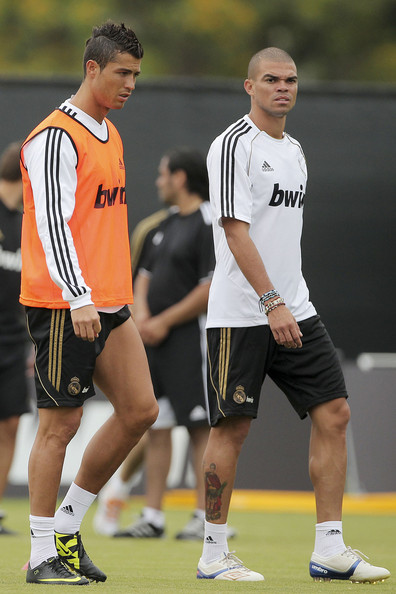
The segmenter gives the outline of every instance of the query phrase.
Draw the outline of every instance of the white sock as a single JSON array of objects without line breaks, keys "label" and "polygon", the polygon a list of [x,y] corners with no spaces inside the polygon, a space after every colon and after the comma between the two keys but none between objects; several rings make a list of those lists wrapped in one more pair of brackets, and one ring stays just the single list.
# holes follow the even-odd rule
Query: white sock
[{"label": "white sock", "polygon": [[80,530],[81,523],[86,512],[96,497],[96,494],[91,493],[79,487],[73,482],[61,504],[55,514],[55,531],[62,534],[74,534]]},{"label": "white sock", "polygon": [[144,519],[149,523],[153,525],[157,528],[164,528],[165,520],[164,513],[160,510],[154,508],[148,507],[144,507],[142,513]]},{"label": "white sock", "polygon": [[330,557],[342,553],[346,548],[343,540],[342,529],[342,521],[329,521],[316,524],[316,532],[314,552],[323,557]]},{"label": "white sock", "polygon": [[34,568],[41,564],[44,561],[58,555],[55,544],[54,533],[54,517],[42,517],[29,515],[31,539],[31,546],[30,567]]},{"label": "white sock", "polygon": [[201,558],[203,562],[207,564],[212,562],[221,557],[223,553],[228,553],[229,551],[227,539],[227,523],[223,524],[216,524],[210,523],[205,520],[205,532],[202,556]]}]

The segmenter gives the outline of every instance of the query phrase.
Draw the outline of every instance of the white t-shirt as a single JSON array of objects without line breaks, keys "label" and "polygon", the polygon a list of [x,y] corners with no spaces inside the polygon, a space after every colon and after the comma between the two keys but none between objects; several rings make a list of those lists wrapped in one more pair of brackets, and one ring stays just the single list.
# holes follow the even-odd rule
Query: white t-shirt
[{"label": "white t-shirt", "polygon": [[221,217],[232,217],[250,224],[250,235],[260,253],[269,277],[298,322],[316,314],[315,308],[309,300],[309,292],[301,271],[301,239],[303,219],[303,208],[307,178],[306,161],[300,144],[286,133],[282,139],[275,139],[257,128],[248,116],[244,116],[215,139],[210,148],[207,160],[209,177],[216,262],[208,303],[207,327],[243,327],[268,324],[267,316],[259,310],[258,296],[239,268],[229,248],[221,222]]}]

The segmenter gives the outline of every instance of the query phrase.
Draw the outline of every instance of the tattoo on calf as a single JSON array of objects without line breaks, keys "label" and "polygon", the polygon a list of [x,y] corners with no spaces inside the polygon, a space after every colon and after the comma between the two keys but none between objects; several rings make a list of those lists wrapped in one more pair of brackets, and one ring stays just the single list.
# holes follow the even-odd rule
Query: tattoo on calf
[{"label": "tattoo on calf", "polygon": [[221,498],[223,491],[227,484],[227,482],[221,483],[221,482],[216,472],[216,465],[211,462],[209,471],[205,473],[206,513],[206,519],[209,521],[218,520],[221,516],[221,504],[222,506]]}]

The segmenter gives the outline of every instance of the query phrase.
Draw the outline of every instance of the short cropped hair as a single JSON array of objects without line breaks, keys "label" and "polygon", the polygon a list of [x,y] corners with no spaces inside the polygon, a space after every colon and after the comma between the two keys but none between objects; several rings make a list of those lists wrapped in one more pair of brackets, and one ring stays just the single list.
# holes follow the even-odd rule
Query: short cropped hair
[{"label": "short cropped hair", "polygon": [[22,141],[15,141],[6,148],[1,155],[0,160],[0,178],[10,182],[18,181],[21,179],[20,160],[20,153]]},{"label": "short cropped hair", "polygon": [[268,47],[257,52],[251,59],[249,63],[248,70],[247,78],[253,79],[256,75],[257,69],[260,62],[263,59],[269,60],[275,62],[284,62],[289,63],[295,65],[294,61],[289,54],[285,51],[279,48],[275,47]]},{"label": "short cropped hair", "polygon": [[129,28],[125,27],[124,23],[118,24],[109,21],[98,27],[93,27],[92,36],[87,40],[83,60],[84,78],[86,74],[86,65],[88,60],[94,60],[99,66],[102,71],[108,63],[114,60],[115,56],[118,52],[131,54],[134,58],[141,59],[143,56],[143,48],[133,30]]},{"label": "short cropped hair", "polygon": [[190,193],[196,193],[204,200],[209,200],[209,183],[205,157],[198,150],[187,147],[179,147],[168,150],[163,157],[168,160],[167,166],[171,173],[182,169],[186,174],[186,180],[187,188]]}]

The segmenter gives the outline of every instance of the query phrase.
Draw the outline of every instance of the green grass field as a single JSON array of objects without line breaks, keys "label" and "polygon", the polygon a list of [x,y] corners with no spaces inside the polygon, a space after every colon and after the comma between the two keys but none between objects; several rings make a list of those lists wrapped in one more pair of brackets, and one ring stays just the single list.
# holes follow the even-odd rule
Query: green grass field
[{"label": "green grass field", "polygon": [[[197,580],[195,576],[197,562],[203,548],[200,542],[178,542],[172,537],[184,524],[189,516],[189,510],[166,509],[167,537],[159,540],[143,540],[115,539],[97,536],[92,529],[92,520],[96,505],[89,510],[82,527],[83,541],[89,555],[108,576],[107,582],[88,586],[98,592],[124,593],[137,592],[146,593],[169,592],[247,592],[264,591],[270,593],[315,593],[338,594],[374,587],[378,592],[396,592],[396,558],[395,549],[396,515],[344,515],[344,535],[346,543],[370,556],[371,563],[387,567],[393,576],[383,583],[371,585],[344,582],[316,583],[308,576],[308,565],[314,539],[314,515],[310,513],[276,513],[244,511],[233,511],[230,516],[230,524],[238,530],[238,537],[229,545],[248,566],[264,574],[266,581],[254,583],[228,583],[206,580]],[[8,511],[7,526],[18,531],[19,536],[0,536],[0,592],[15,594],[45,588],[45,586],[26,584],[24,572],[20,569],[28,558],[30,545],[28,525],[28,501],[24,499],[5,499],[1,506]],[[141,499],[134,498],[129,509],[125,511],[122,519],[124,526],[137,516],[141,507]]]}]

